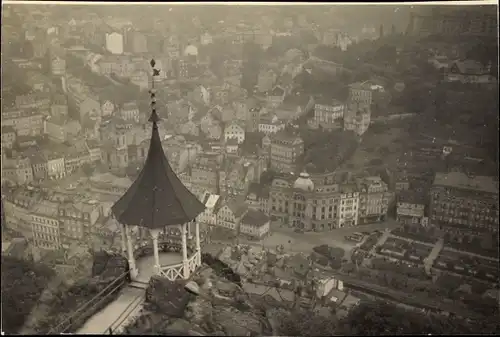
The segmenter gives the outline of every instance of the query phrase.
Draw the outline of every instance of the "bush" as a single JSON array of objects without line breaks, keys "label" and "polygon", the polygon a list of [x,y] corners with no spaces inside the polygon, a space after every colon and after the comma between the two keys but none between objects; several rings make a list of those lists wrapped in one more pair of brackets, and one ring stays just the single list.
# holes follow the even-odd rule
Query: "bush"
[{"label": "bush", "polygon": [[202,263],[204,263],[211,267],[218,276],[225,278],[241,287],[242,285],[240,276],[233,271],[228,265],[217,258],[213,257],[211,254],[203,253],[202,256]]},{"label": "bush", "polygon": [[[84,280],[69,287],[61,286],[48,304],[50,309],[46,319],[38,324],[37,329],[37,333],[47,333],[61,323],[66,322],[61,328],[68,332],[74,332],[80,328],[85,322],[97,312],[101,310],[116,299],[122,287],[118,287],[113,293],[108,293],[105,299],[101,297],[94,300],[93,298],[112,283],[119,276],[123,275],[128,269],[128,261],[120,255],[116,254],[109,254],[105,252],[95,252],[92,270],[93,277],[89,280]],[[90,300],[93,300],[88,307],[79,315],[77,320],[69,321],[65,322],[66,318],[73,314],[79,307]],[[109,290],[119,285],[117,281]],[[59,333],[63,331],[53,331]]]},{"label": "bush", "polygon": [[27,317],[36,305],[43,291],[46,287],[50,279],[54,276],[54,272],[45,265],[33,263],[7,256],[2,256],[1,260],[2,264],[2,269],[1,278],[2,282],[1,286],[2,304],[2,330],[8,334],[16,334],[23,326]]}]

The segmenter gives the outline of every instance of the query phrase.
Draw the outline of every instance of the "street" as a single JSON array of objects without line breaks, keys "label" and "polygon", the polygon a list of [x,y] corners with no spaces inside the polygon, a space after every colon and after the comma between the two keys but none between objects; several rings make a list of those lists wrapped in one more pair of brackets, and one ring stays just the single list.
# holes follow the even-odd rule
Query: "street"
[{"label": "street", "polygon": [[[386,228],[391,230],[399,226],[394,220],[389,220],[385,222],[338,229],[322,232],[314,232],[298,233],[290,228],[281,227],[276,222],[271,224],[271,233],[261,241],[251,241],[240,239],[239,242],[243,244],[247,244],[264,247],[270,249],[276,249],[277,246],[282,245],[287,252],[298,253],[310,253],[315,246],[326,244],[327,245],[340,248],[345,251],[344,259],[350,259],[351,251],[358,243],[344,239],[345,237],[356,232],[372,232],[376,230],[384,231]],[[230,243],[221,241],[218,243],[214,243],[207,245],[207,249],[213,252],[218,248]]]}]

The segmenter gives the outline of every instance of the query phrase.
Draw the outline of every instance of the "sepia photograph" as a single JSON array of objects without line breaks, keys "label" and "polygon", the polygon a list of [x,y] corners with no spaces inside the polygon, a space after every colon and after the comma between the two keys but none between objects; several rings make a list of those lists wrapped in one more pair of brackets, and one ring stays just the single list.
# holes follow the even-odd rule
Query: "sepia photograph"
[{"label": "sepia photograph", "polygon": [[498,1],[460,1],[355,3],[271,2],[172,2],[1,1],[1,335],[52,335],[65,334],[220,336],[500,335],[499,190],[499,34]]}]

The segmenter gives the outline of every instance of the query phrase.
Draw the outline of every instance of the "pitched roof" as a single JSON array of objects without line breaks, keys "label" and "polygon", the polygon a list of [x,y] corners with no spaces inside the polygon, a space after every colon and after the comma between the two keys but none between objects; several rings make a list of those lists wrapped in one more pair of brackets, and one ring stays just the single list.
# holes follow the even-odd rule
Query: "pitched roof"
[{"label": "pitched roof", "polygon": [[238,217],[244,214],[248,209],[248,205],[247,205],[243,202],[239,200],[230,200],[227,205],[228,207],[233,213],[235,217]]},{"label": "pitched roof", "polygon": [[163,151],[156,121],[153,120],[152,135],[148,155],[144,166],[138,177],[123,196],[113,205],[112,210],[116,218],[120,223],[128,225],[137,225],[152,228],[162,228],[166,226],[186,223],[192,220],[205,209],[204,205],[186,188],[173,171]]},{"label": "pitched roof", "polygon": [[249,209],[242,219],[242,223],[253,226],[260,227],[264,225],[269,221],[269,217],[261,211],[250,209]]}]

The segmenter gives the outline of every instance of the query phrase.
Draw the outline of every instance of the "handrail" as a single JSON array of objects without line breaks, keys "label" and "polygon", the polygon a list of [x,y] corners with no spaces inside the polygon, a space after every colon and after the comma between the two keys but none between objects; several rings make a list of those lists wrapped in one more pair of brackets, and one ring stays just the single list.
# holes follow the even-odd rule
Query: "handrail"
[{"label": "handrail", "polygon": [[[102,297],[97,302],[92,305],[94,306],[89,307],[82,313],[79,314],[84,315],[85,315],[96,307],[112,294],[115,290],[119,289],[124,283],[124,281],[122,281],[122,282]],[[70,320],[68,327],[67,325],[63,331],[64,332],[71,326],[72,322]]]},{"label": "handrail", "polygon": [[[110,331],[112,332],[117,330],[120,326],[129,316],[133,311],[135,309],[140,305],[142,300],[143,300],[144,295],[142,294],[134,298],[130,303],[120,314],[120,315],[101,333],[106,334]],[[123,315],[126,314],[125,316]]]},{"label": "handrail", "polygon": [[116,278],[107,286],[91,299],[82,305],[68,317],[51,329],[50,329],[48,334],[53,334],[58,329],[66,323],[71,321],[74,317],[86,307],[97,298],[99,297],[105,292],[119,280],[126,276],[129,272],[130,271],[127,271],[122,274]]},{"label": "handrail", "polygon": [[160,266],[162,271],[165,269],[174,268],[181,267],[183,266],[183,262],[179,263],[170,265]]}]

